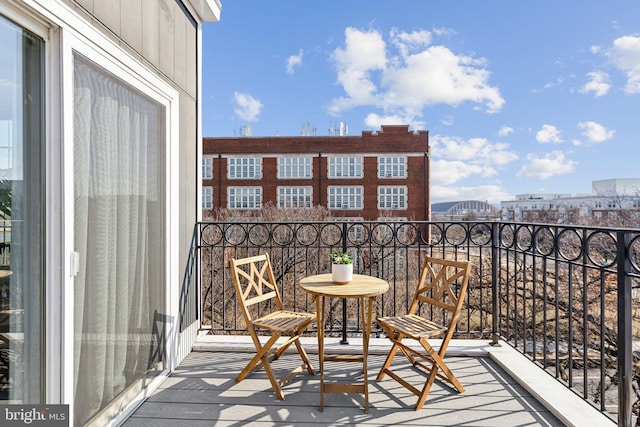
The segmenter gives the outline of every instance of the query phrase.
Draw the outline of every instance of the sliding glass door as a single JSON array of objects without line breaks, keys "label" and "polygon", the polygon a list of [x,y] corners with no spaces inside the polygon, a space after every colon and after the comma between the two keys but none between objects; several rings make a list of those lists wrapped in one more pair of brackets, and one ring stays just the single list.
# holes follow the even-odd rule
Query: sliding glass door
[{"label": "sliding glass door", "polygon": [[79,54],[74,54],[73,100],[74,104],[74,244],[79,257],[79,271],[74,281],[74,378],[75,384],[74,423],[81,426],[96,419],[101,424],[111,418],[110,409],[131,393],[139,392],[147,380],[162,371],[165,363],[164,349],[166,285],[165,272],[166,247],[165,180],[166,108],[134,87]]},{"label": "sliding glass door", "polygon": [[35,404],[43,402],[44,379],[42,366],[45,359],[43,342],[44,202],[43,168],[44,132],[44,40],[0,15],[0,304],[0,403],[16,403]]}]

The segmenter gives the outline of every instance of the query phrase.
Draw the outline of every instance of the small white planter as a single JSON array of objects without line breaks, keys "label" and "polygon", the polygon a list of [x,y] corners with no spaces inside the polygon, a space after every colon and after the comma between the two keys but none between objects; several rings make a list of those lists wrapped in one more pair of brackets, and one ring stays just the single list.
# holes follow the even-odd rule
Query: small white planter
[{"label": "small white planter", "polygon": [[335,283],[340,284],[346,284],[353,280],[353,264],[332,264],[332,279]]}]

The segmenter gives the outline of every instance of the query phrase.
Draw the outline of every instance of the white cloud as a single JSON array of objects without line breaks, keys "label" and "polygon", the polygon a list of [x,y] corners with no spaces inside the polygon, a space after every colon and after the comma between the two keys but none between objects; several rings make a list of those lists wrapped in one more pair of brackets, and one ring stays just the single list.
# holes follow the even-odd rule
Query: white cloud
[{"label": "white cloud", "polygon": [[433,30],[433,34],[437,35],[438,36],[443,36],[448,37],[456,34],[458,33],[454,30],[450,28],[444,27],[434,27]]},{"label": "white cloud", "polygon": [[430,139],[431,150],[434,157],[439,157],[450,160],[459,160],[482,166],[485,170],[489,167],[505,165],[517,159],[517,154],[508,150],[508,144],[502,143],[491,144],[486,138],[472,138],[466,141],[460,138],[452,137],[445,137],[437,135]]},{"label": "white cloud", "polygon": [[573,172],[576,162],[567,158],[563,152],[559,151],[554,151],[541,156],[531,154],[527,156],[527,162],[517,174],[516,176],[520,178],[533,178],[546,179],[552,176]]},{"label": "white cloud", "polygon": [[287,58],[286,69],[287,74],[294,74],[295,70],[295,68],[300,66],[301,64],[302,66],[303,51],[304,50],[300,49],[298,55],[292,55]]},{"label": "white cloud", "polygon": [[234,109],[235,114],[240,118],[246,121],[252,122],[258,120],[258,117],[261,112],[263,105],[259,100],[248,94],[238,92],[234,92],[234,101],[236,105]]},{"label": "white cloud", "polygon": [[440,123],[446,126],[452,126],[455,122],[454,117],[450,115],[445,115],[440,121]]},{"label": "white cloud", "polygon": [[561,77],[557,77],[554,81],[547,82],[544,86],[543,85],[544,89],[552,89],[550,88],[561,86],[564,81],[565,80]]},{"label": "white cloud", "polygon": [[[436,135],[429,138],[432,156],[430,181],[431,187],[432,202],[438,199],[444,200],[461,200],[465,199],[484,200],[495,202],[511,198],[505,191],[495,185],[477,185],[481,179],[494,178],[498,173],[497,169],[517,159],[517,154],[509,150],[508,144],[502,143],[492,143],[484,138],[471,138],[467,140],[456,137]],[[460,180],[469,179],[475,184],[470,187],[459,186]]]},{"label": "white cloud", "polygon": [[395,27],[390,31],[390,38],[393,45],[397,47],[402,57],[406,57],[409,53],[418,51],[422,48],[431,44],[431,34],[429,31],[423,30],[410,33],[398,31]]},{"label": "white cloud", "polygon": [[604,95],[608,93],[611,87],[609,80],[609,75],[604,72],[596,72],[598,71],[588,73],[587,76],[590,80],[580,90],[581,93],[588,93],[593,92],[595,97],[599,97]]},{"label": "white cloud", "polygon": [[[428,31],[400,32],[394,29],[390,34],[390,47],[383,39],[380,33],[374,30],[364,31],[349,27],[345,31],[345,46],[338,48],[331,55],[337,72],[337,82],[342,85],[346,95],[332,100],[329,112],[335,115],[357,106],[371,106],[383,108],[386,114],[418,117],[425,106],[444,103],[454,106],[467,102],[483,105],[488,113],[499,112],[505,102],[498,89],[488,84],[490,74],[486,68],[486,60],[456,54],[444,46],[428,46],[432,37]],[[392,47],[397,53],[390,52]]]},{"label": "white cloud", "polygon": [[430,181],[430,185],[450,185],[456,183],[462,179],[467,178],[473,175],[482,175],[484,168],[478,165],[470,165],[469,163],[461,161],[433,160],[430,163],[431,168]]},{"label": "white cloud", "polygon": [[640,36],[624,36],[614,40],[612,47],[608,49],[607,54],[614,66],[625,73],[627,77],[627,82],[625,86],[625,93],[630,94],[640,94]]},{"label": "white cloud", "polygon": [[502,187],[495,185],[468,186],[452,187],[436,185],[430,187],[430,194],[432,203],[436,203],[455,200],[479,200],[494,204],[498,204],[502,201],[507,200],[512,200],[513,196],[505,191]]},{"label": "white cloud", "polygon": [[556,127],[552,125],[544,124],[540,130],[536,134],[536,140],[540,143],[550,143],[557,144],[562,142],[561,133]]},{"label": "white cloud", "polygon": [[379,115],[375,113],[370,113],[365,118],[364,122],[367,127],[373,129],[380,129],[382,125],[404,125],[408,124],[412,129],[426,129],[426,124],[423,120],[418,120],[413,116],[389,115]]},{"label": "white cloud", "polygon": [[503,126],[499,129],[498,134],[498,136],[501,137],[505,137],[509,135],[514,133],[514,129],[511,127],[507,126]]},{"label": "white cloud", "polygon": [[422,52],[407,56],[399,66],[387,69],[384,75],[383,84],[387,90],[384,94],[385,105],[414,110],[420,110],[426,106],[442,103],[454,106],[466,102],[473,102],[485,105],[487,112],[492,113],[498,112],[505,102],[497,88],[488,85],[489,72],[483,68],[486,64],[484,60],[456,54],[444,46],[432,46]]},{"label": "white cloud", "polygon": [[378,103],[376,96],[377,88],[371,79],[371,73],[377,70],[383,70],[386,66],[387,61],[386,54],[386,44],[379,33],[375,31],[365,32],[349,27],[345,31],[345,47],[336,49],[331,56],[337,71],[337,79],[348,96],[334,99],[329,109],[331,113],[335,114],[359,105],[374,105]]},{"label": "white cloud", "polygon": [[[608,140],[613,138],[615,134],[615,130],[608,129],[600,124],[596,122],[590,121],[585,122],[580,122],[577,127],[581,132],[583,136],[587,139],[587,143],[600,143]],[[575,145],[584,145],[580,140],[574,140],[573,143]]]}]

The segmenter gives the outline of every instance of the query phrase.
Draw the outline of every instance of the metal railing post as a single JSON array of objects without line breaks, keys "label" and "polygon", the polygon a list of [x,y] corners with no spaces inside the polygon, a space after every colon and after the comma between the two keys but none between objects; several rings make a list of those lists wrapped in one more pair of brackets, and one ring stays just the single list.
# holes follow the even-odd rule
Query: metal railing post
[{"label": "metal railing post", "polygon": [[496,222],[492,222],[491,226],[492,236],[491,240],[492,244],[491,248],[492,282],[492,316],[491,345],[495,346],[499,346],[498,322],[499,318],[499,289],[498,285],[499,275],[498,244],[499,240],[498,225]]},{"label": "metal railing post", "polygon": [[[347,336],[347,300],[343,298],[342,301],[342,338],[339,344],[345,345],[349,344]],[[343,221],[342,226],[342,251],[345,252],[347,251],[347,223]]]},{"label": "metal railing post", "polygon": [[617,288],[618,334],[617,338],[618,348],[617,368],[618,388],[618,426],[627,427],[632,427],[632,382],[633,378],[632,353],[632,314],[631,277],[625,273],[630,270],[627,247],[627,233],[621,230],[617,234]]}]

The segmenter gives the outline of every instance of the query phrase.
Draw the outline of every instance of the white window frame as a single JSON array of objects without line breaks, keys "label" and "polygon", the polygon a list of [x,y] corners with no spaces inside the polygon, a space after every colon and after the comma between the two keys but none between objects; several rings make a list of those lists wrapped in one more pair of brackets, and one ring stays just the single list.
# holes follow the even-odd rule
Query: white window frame
[{"label": "white window frame", "polygon": [[[263,197],[262,188],[261,186],[229,186],[227,189],[227,207],[231,210],[258,210],[262,208]],[[243,204],[246,199],[246,206],[237,206]],[[249,204],[250,198],[253,198],[253,202]],[[242,194],[234,194],[238,192]]]},{"label": "white window frame", "polygon": [[407,157],[403,156],[380,156],[378,159],[378,178],[385,179],[391,178],[400,179],[407,179]]},{"label": "white window frame", "polygon": [[330,210],[364,210],[364,186],[328,186],[327,191],[327,208]]},{"label": "white window frame", "polygon": [[[364,177],[364,162],[362,156],[329,156],[327,164],[327,176],[331,179],[360,179]],[[353,170],[351,170],[351,166],[353,166]]]},{"label": "white window frame", "polygon": [[213,187],[211,186],[203,186],[202,189],[202,209],[209,210],[213,209]]},{"label": "white window frame", "polygon": [[408,195],[407,186],[378,186],[378,209],[383,210],[406,210],[408,205]]},{"label": "white window frame", "polygon": [[302,157],[294,156],[286,156],[282,157],[278,157],[277,170],[277,179],[313,179],[313,161],[312,157],[306,156]]},{"label": "white window frame", "polygon": [[212,156],[206,155],[202,157],[202,179],[213,179],[213,161],[214,157]]},{"label": "white window frame", "polygon": [[250,179],[262,179],[262,157],[252,157],[234,156],[227,158],[227,177],[229,180]]},{"label": "white window frame", "polygon": [[313,208],[313,186],[277,186],[277,206],[279,209],[290,208]]}]

